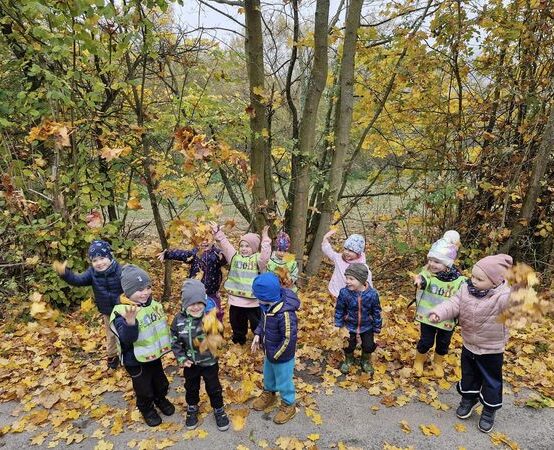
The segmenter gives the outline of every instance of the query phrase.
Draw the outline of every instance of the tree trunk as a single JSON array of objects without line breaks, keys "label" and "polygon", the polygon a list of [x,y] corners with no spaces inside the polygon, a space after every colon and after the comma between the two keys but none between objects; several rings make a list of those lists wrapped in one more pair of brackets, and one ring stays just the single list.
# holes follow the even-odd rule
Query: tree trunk
[{"label": "tree trunk", "polygon": [[512,228],[510,237],[501,247],[500,251],[508,254],[529,225],[535,208],[537,199],[539,196],[542,188],[541,181],[546,172],[554,145],[554,107],[551,107],[549,117],[543,133],[542,140],[537,154],[534,161],[530,180],[523,203],[519,218]]},{"label": "tree trunk", "polygon": [[[271,170],[267,174],[266,158],[269,154],[266,137],[268,133],[268,125],[266,105],[262,104],[262,94],[265,88],[265,78],[263,62],[263,38],[261,20],[261,11],[260,0],[245,0],[245,14],[246,36],[245,45],[247,57],[247,69],[249,82],[250,102],[251,111],[250,116],[250,157],[251,175],[253,183],[252,192],[252,212],[254,228],[259,232],[266,223],[265,213],[268,207],[273,207],[274,199],[268,197],[268,187],[266,183],[271,183],[271,179],[265,180],[266,176],[271,177]],[[271,161],[268,167],[271,168]]]},{"label": "tree trunk", "polygon": [[292,157],[292,167],[296,167],[296,177],[291,181],[294,195],[293,199],[290,230],[291,236],[291,250],[296,256],[300,271],[302,271],[302,266],[307,223],[310,180],[309,174],[313,152],[316,131],[318,107],[326,82],[328,71],[328,35],[327,31],[329,12],[329,0],[318,0],[315,15],[314,35],[315,41],[314,58],[308,86],[308,91],[303,109],[299,128],[298,145],[298,153]]},{"label": "tree trunk", "polygon": [[352,0],[347,11],[339,85],[340,90],[335,119],[335,148],[328,177],[329,186],[321,212],[321,216],[306,271],[309,275],[313,275],[319,267],[322,258],[321,243],[324,235],[328,230],[336,207],[344,169],[345,159],[350,140],[350,129],[352,118],[354,97],[353,92],[355,58],[357,38],[357,32],[359,25],[363,0]]}]

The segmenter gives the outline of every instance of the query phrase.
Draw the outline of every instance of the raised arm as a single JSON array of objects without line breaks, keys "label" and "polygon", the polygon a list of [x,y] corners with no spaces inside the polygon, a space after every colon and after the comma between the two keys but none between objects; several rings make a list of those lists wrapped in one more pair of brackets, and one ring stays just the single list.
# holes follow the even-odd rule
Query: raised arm
[{"label": "raised arm", "polygon": [[209,224],[211,225],[215,240],[216,240],[226,260],[230,262],[233,257],[237,252],[233,245],[229,241],[225,234],[221,229],[214,221]]},{"label": "raised arm", "polygon": [[338,257],[340,257],[340,254],[335,251],[329,241],[329,238],[336,233],[336,230],[331,230],[325,234],[322,241],[321,247],[324,254],[330,259],[334,262],[337,258]]},{"label": "raised arm", "polygon": [[92,271],[94,270],[90,266],[86,271],[80,274],[75,272],[68,268],[65,268],[65,272],[60,277],[69,284],[75,286],[88,286],[92,285]]},{"label": "raised arm", "polygon": [[265,272],[267,264],[271,256],[271,239],[268,235],[268,231],[269,227],[265,226],[262,232],[262,236],[260,256],[258,260],[258,267],[260,272]]}]

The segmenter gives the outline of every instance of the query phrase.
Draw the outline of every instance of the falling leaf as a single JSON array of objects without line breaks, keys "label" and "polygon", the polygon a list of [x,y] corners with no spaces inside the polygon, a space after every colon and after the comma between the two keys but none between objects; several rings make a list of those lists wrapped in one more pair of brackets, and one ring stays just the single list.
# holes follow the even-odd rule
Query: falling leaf
[{"label": "falling leaf", "polygon": [[99,210],[94,210],[86,216],[86,222],[88,227],[92,229],[99,228],[103,227],[103,219],[101,214]]},{"label": "falling leaf", "polygon": [[128,201],[127,203],[127,207],[132,210],[138,210],[143,209],[140,199],[134,196],[131,196]]}]

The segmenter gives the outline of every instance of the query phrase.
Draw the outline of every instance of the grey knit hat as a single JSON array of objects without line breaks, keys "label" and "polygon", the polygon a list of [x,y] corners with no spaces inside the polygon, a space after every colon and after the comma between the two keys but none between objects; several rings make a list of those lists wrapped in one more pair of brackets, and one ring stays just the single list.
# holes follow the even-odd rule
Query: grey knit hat
[{"label": "grey knit hat", "polygon": [[351,276],[357,280],[363,285],[367,283],[369,272],[368,268],[365,264],[359,263],[351,263],[345,271],[345,276]]},{"label": "grey knit hat", "polygon": [[123,290],[125,295],[129,298],[136,292],[142,290],[151,285],[151,280],[147,273],[142,269],[134,265],[129,265],[123,266],[121,274],[121,286]]},{"label": "grey knit hat", "polygon": [[200,281],[195,279],[186,279],[183,283],[181,291],[181,309],[184,313],[188,307],[194,303],[203,303],[205,306],[207,303],[207,299],[206,292],[204,284]]}]

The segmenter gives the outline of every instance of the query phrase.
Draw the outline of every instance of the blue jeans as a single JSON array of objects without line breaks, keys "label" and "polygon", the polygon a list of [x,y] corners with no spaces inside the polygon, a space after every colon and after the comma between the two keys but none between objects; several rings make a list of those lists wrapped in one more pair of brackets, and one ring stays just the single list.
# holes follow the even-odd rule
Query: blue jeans
[{"label": "blue jeans", "polygon": [[294,368],[295,362],[294,358],[289,361],[282,363],[272,363],[265,356],[263,370],[264,380],[264,390],[271,392],[279,392],[281,398],[286,405],[292,405],[295,401],[295,388],[293,378]]}]

